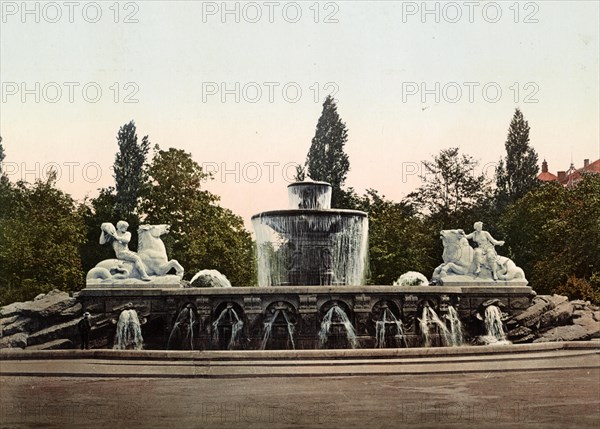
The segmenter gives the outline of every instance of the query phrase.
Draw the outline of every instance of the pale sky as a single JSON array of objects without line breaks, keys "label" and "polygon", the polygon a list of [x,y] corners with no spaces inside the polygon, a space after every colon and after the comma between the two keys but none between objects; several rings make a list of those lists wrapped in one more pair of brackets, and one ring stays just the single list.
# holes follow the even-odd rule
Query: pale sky
[{"label": "pale sky", "polygon": [[61,168],[60,188],[78,198],[97,195],[97,188],[114,184],[110,169],[117,149],[115,136],[120,126],[134,118],[140,136],[148,134],[153,144],[184,149],[200,164],[218,172],[206,188],[222,197],[221,204],[242,216],[249,226],[249,217],[261,211],[287,207],[286,186],[293,173],[291,163],[304,162],[325,95],[334,91],[339,113],[350,131],[346,148],[352,166],[346,183],[360,191],[371,187],[397,201],[420,185],[414,174],[421,160],[428,159],[445,147],[457,146],[486,165],[504,157],[504,142],[514,109],[520,106],[531,127],[531,144],[554,172],[600,157],[599,114],[599,2],[480,2],[428,2],[424,12],[422,2],[213,2],[179,1],[105,2],[27,2],[2,1],[0,5],[0,79],[2,83],[0,130],[7,155],[4,168],[14,180],[24,178],[31,181],[53,163]]}]

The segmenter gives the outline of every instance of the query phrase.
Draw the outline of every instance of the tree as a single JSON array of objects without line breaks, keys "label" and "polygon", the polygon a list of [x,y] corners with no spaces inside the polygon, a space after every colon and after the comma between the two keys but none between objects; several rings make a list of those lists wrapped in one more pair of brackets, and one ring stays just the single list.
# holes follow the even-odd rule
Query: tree
[{"label": "tree", "polygon": [[119,151],[116,155],[113,167],[116,186],[116,210],[120,217],[127,217],[135,213],[138,205],[138,199],[147,180],[146,158],[150,147],[148,136],[143,137],[139,145],[134,121],[130,121],[119,129],[117,137]]},{"label": "tree", "polygon": [[407,196],[407,201],[414,206],[416,210],[429,215],[430,219],[435,221],[442,227],[456,227],[469,218],[468,214],[472,214],[485,200],[489,192],[489,181],[484,174],[476,174],[475,170],[479,163],[470,156],[460,153],[458,148],[443,149],[432,161],[422,161],[423,174],[419,176],[423,183],[418,189]]},{"label": "tree", "polygon": [[600,174],[585,175],[579,184],[570,190],[557,183],[546,183],[537,187],[507,207],[500,220],[506,238],[509,255],[517,264],[523,268],[529,281],[539,294],[556,292],[560,286],[577,285],[577,281],[569,280],[571,276],[588,281],[600,277],[600,253],[597,246],[600,241]]},{"label": "tree", "polygon": [[536,186],[537,182],[536,177],[538,173],[538,156],[536,152],[529,144],[529,133],[530,129],[528,123],[524,118],[522,112],[517,108],[513,116],[509,129],[507,139],[505,143],[506,155],[505,159],[500,161],[496,169],[496,183],[498,196],[500,204],[505,204],[520,198]]},{"label": "tree", "polygon": [[324,102],[322,113],[317,123],[315,135],[312,140],[305,164],[308,174],[312,180],[329,182],[332,186],[332,206],[344,208],[338,204],[342,199],[342,190],[349,168],[349,161],[348,156],[344,151],[344,147],[347,141],[347,130],[338,113],[336,103],[332,97],[328,96]]},{"label": "tree", "polygon": [[[2,163],[5,158],[5,152],[2,143],[2,138],[0,135],[0,163]],[[0,174],[2,171],[2,167],[0,164]]]},{"label": "tree", "polygon": [[218,206],[219,197],[201,188],[201,182],[209,177],[187,152],[171,148],[165,151],[158,149],[149,168],[150,183],[142,202],[142,208],[146,216],[145,223],[166,223],[171,225],[171,233],[163,239],[171,258],[176,259],[181,263],[190,277],[202,269],[216,269],[225,274],[232,283],[238,285],[255,284],[253,243],[250,234],[245,229],[242,219],[227,209]]},{"label": "tree", "polygon": [[423,220],[414,215],[410,207],[403,203],[398,203],[387,199],[375,190],[369,189],[361,200],[363,206],[357,207],[369,213],[369,267],[370,271],[369,283],[382,285],[391,284],[402,274],[410,270],[422,272],[427,276],[433,271],[438,259],[431,256],[435,245],[434,241],[437,236],[429,230]]},{"label": "tree", "polygon": [[79,250],[84,241],[84,225],[73,199],[55,187],[56,173],[51,173],[46,181],[37,180],[32,186],[22,181],[13,186],[1,188],[2,193],[9,193],[13,209],[0,216],[0,305],[15,301],[30,300],[40,293],[44,293],[56,288],[68,291],[78,291],[83,284],[84,275],[81,264]]}]

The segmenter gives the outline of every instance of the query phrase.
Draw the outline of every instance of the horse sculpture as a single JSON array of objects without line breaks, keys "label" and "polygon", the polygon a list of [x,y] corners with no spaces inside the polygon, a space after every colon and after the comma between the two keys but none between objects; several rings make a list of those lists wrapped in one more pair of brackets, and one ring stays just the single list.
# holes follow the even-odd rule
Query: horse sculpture
[{"label": "horse sculpture", "polygon": [[[157,278],[166,275],[170,270],[175,269],[176,276],[180,279],[183,277],[184,269],[177,261],[168,259],[165,246],[160,237],[170,231],[169,225],[161,224],[159,225],[141,225],[138,230],[138,250],[137,254],[144,265],[148,276]],[[118,259],[107,259],[99,263],[87,273],[87,283],[109,282],[112,281],[141,282],[140,278],[140,274],[135,267],[134,263]],[[111,223],[102,224],[103,238],[108,230],[111,234],[114,229]]]},{"label": "horse sculpture", "polygon": [[[432,280],[438,281],[450,275],[467,276],[473,281],[479,278],[488,280],[488,274],[483,271],[479,274],[475,274],[474,253],[474,249],[470,246],[465,233],[462,229],[455,229],[453,230],[441,230],[440,235],[444,248],[443,255],[443,263],[436,268],[432,276]],[[497,256],[495,259],[496,269],[498,280],[508,281],[513,280],[525,280],[525,276],[523,270],[516,265],[511,259],[503,256]],[[487,264],[487,260],[481,265],[488,270],[485,271],[491,272],[491,268]]]}]

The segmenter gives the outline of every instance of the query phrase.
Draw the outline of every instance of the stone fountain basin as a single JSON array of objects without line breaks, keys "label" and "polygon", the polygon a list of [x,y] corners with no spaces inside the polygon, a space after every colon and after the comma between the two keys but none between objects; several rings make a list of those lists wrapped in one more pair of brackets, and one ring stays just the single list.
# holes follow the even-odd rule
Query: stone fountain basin
[{"label": "stone fountain basin", "polygon": [[[263,212],[251,217],[252,222],[259,221],[263,224],[268,226],[278,233],[286,235],[295,235],[313,232],[316,233],[337,233],[344,229],[344,223],[352,219],[368,217],[367,213],[358,210],[338,209],[289,209],[285,210],[278,210]],[[278,219],[295,219],[293,224],[287,223],[283,224],[274,220]]]},{"label": "stone fountain basin", "polygon": [[[378,303],[385,301],[399,310],[405,320],[420,318],[423,305],[427,302],[441,317],[447,313],[449,304],[456,308],[461,318],[470,318],[483,302],[496,298],[504,307],[503,311],[516,316],[529,306],[535,294],[529,286],[482,287],[465,285],[461,286],[298,286],[264,287],[200,288],[124,288],[88,287],[78,294],[85,310],[91,312],[95,320],[100,321],[114,319],[126,303],[132,302],[140,316],[149,320],[143,328],[145,341],[159,346],[167,341],[160,336],[172,329],[173,322],[180,310],[190,303],[197,311],[202,339],[198,338],[201,344],[208,344],[210,340],[210,325],[215,321],[224,305],[233,305],[245,322],[244,335],[247,339],[247,349],[257,349],[262,337],[263,320],[271,307],[285,303],[289,305],[297,319],[296,342],[298,349],[317,349],[318,334],[323,315],[335,302],[349,311],[349,317],[361,342],[361,347],[371,347],[374,342],[374,319]],[[114,335],[114,330],[107,329],[107,335]],[[407,332],[407,335],[417,336],[417,332]]]}]

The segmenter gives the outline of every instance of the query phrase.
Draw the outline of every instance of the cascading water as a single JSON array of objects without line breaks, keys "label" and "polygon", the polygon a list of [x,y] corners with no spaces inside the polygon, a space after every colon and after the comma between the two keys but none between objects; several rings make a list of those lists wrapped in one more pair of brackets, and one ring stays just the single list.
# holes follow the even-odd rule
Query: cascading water
[{"label": "cascading water", "polygon": [[185,349],[194,350],[194,328],[198,323],[198,321],[192,306],[188,305],[180,311],[169,337],[168,342],[167,349],[171,350],[174,349]]},{"label": "cascading water", "polygon": [[323,318],[319,335],[319,343],[321,348],[326,344],[329,338],[331,329],[335,324],[343,326],[345,330],[347,339],[350,347],[354,349],[358,347],[358,342],[356,333],[346,313],[335,303],[328,311]]},{"label": "cascading water", "polygon": [[511,344],[506,338],[506,335],[503,328],[502,317],[502,313],[498,306],[490,305],[485,308],[484,318],[486,330],[486,335],[483,339],[483,342],[489,344]]},{"label": "cascading water", "polygon": [[459,346],[464,344],[464,332],[462,323],[456,310],[452,305],[448,305],[448,312],[446,318],[450,327],[449,331],[450,331],[451,344],[454,346]]},{"label": "cascading water", "polygon": [[376,322],[376,347],[381,348],[385,348],[387,326],[392,324],[396,329],[396,333],[394,336],[398,345],[402,345],[407,348],[406,338],[405,338],[403,325],[401,321],[397,319],[393,312],[389,308],[385,307],[382,312],[381,320]]},{"label": "cascading water", "polygon": [[232,306],[228,305],[225,309],[223,309],[218,318],[212,323],[213,341],[215,344],[219,344],[219,330],[225,325],[230,327],[231,331],[230,337],[226,347],[230,350],[234,349],[238,342],[244,323],[239,317],[237,313]]},{"label": "cascading water", "polygon": [[132,349],[137,350],[141,350],[143,347],[143,340],[139,318],[135,309],[125,309],[120,314],[117,324],[117,326],[113,349],[120,350]]},{"label": "cascading water", "polygon": [[291,209],[266,212],[251,217],[256,235],[259,286],[306,285],[363,285],[367,268],[368,238],[368,222],[366,213],[353,210],[338,210],[330,208],[331,194],[331,185],[321,182],[299,182],[288,185],[289,200]]},{"label": "cascading water", "polygon": [[272,330],[273,324],[277,321],[278,317],[282,317],[285,323],[288,336],[289,346],[290,344],[291,349],[295,349],[294,336],[294,326],[289,319],[287,313],[286,309],[277,309],[270,319],[266,322],[264,324],[263,336],[260,349],[265,350],[271,337]]},{"label": "cascading water", "polygon": [[436,312],[428,305],[424,305],[421,319],[419,320],[422,338],[424,347],[431,347],[432,343],[432,336],[437,333],[440,337],[441,341],[444,346],[453,345],[452,337],[444,322],[440,320]]}]

